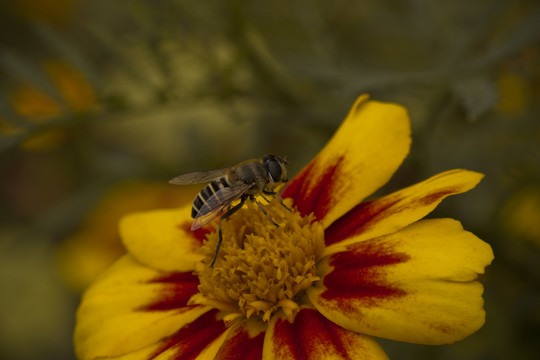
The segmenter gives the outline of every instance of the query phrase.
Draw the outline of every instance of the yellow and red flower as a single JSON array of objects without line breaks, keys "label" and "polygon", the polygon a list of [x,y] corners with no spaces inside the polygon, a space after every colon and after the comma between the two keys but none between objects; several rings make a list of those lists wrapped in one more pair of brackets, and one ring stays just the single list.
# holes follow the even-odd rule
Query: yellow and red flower
[{"label": "yellow and red flower", "polygon": [[265,210],[280,225],[277,229],[256,206],[248,205],[223,222],[223,244],[214,267],[210,268],[217,238],[214,224],[191,233],[190,207],[132,214],[121,220],[120,231],[129,254],[122,257],[87,290],[78,311],[75,341],[77,355],[82,359],[299,359],[383,359],[386,355],[374,337],[424,344],[446,344],[461,340],[479,329],[485,321],[482,296],[483,286],[475,279],[494,258],[490,246],[462,228],[458,221],[450,219],[421,220],[447,196],[468,191],[481,180],[482,174],[464,170],[446,171],[415,185],[369,201],[363,200],[388,181],[408,153],[410,145],[410,122],[402,106],[372,101],[361,95],[329,144],[290,182],[283,192],[284,201],[295,210],[291,213],[274,200]]}]

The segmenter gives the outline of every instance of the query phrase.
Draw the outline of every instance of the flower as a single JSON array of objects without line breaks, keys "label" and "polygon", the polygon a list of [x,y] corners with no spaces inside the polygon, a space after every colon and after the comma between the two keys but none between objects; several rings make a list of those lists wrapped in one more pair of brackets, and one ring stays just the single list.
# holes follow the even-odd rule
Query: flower
[{"label": "flower", "polygon": [[275,201],[265,206],[266,213],[281,226],[276,228],[254,204],[246,206],[222,223],[223,241],[214,269],[209,267],[217,239],[215,225],[190,232],[190,207],[132,214],[121,220],[120,231],[128,252],[100,277],[85,293],[78,311],[75,338],[76,354],[82,359],[110,358],[119,359],[189,358],[244,359],[346,358],[378,359],[387,357],[374,337],[424,344],[446,344],[461,340],[479,329],[485,321],[481,284],[475,280],[494,257],[490,246],[462,228],[460,222],[450,219],[421,220],[447,196],[468,191],[481,180],[482,174],[464,170],[446,171],[415,185],[365,202],[366,197],[386,183],[408,153],[410,144],[410,124],[405,110],[397,105],[371,101],[364,95],[359,98],[334,136],[317,156],[293,178],[283,193],[286,204],[294,209],[291,213]]},{"label": "flower", "polygon": [[[53,119],[71,114],[85,114],[93,110],[97,105],[96,94],[84,75],[74,67],[67,63],[56,59],[51,59],[41,63],[42,70],[50,81],[53,89],[58,93],[55,97],[34,85],[27,82],[21,82],[14,86],[9,95],[9,100],[15,114],[25,121],[33,125],[50,123]],[[63,143],[66,137],[66,130],[53,128],[29,136],[21,145],[25,150],[48,150],[56,148],[59,144]],[[29,130],[24,126],[16,126],[11,122],[0,118],[0,136],[20,134]]]}]

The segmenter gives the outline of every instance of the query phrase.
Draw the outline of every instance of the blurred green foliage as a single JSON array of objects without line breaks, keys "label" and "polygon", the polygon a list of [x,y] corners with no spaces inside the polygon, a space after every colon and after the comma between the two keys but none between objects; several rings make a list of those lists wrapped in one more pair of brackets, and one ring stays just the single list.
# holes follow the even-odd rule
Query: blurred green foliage
[{"label": "blurred green foliage", "polygon": [[466,168],[487,174],[480,187],[465,195],[447,200],[432,216],[452,216],[493,246],[496,260],[484,277],[487,320],[485,327],[466,340],[450,346],[432,347],[383,341],[383,345],[393,359],[533,359],[540,353],[540,220],[540,163],[540,4],[534,0],[430,1],[426,0],[302,1],[225,1],[135,0],[131,1],[77,0],[8,0],[0,5],[0,232],[0,355],[1,359],[72,358],[70,335],[78,294],[70,293],[57,272],[55,250],[80,224],[109,186],[128,179],[165,181],[185,171],[226,166],[269,152],[287,155],[294,174],[326,143],[360,93],[369,93],[373,99],[402,103],[410,112],[413,128],[413,145],[410,156],[383,192],[406,186],[449,168]]}]

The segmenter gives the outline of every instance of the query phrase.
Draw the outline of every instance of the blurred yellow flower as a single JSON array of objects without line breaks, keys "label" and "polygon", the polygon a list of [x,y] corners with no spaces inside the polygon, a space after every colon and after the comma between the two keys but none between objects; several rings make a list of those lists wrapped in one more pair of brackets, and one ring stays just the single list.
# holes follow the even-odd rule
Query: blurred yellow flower
[{"label": "blurred yellow flower", "polygon": [[523,111],[529,106],[532,99],[532,89],[528,79],[513,72],[507,71],[500,74],[497,83],[500,96],[496,109],[501,113],[507,115],[516,115]]},{"label": "blurred yellow flower", "polygon": [[540,247],[540,187],[536,186],[531,186],[523,189],[511,196],[502,210],[500,218],[503,226],[512,236],[524,239],[530,241]]},{"label": "blurred yellow flower", "polygon": [[57,60],[48,60],[43,63],[43,68],[49,76],[51,81],[67,104],[61,104],[43,91],[30,84],[21,84],[11,93],[11,101],[17,114],[30,119],[37,120],[45,120],[65,114],[69,111],[80,113],[90,111],[96,104],[96,96],[92,88],[82,73],[67,63]]},{"label": "blurred yellow flower", "polygon": [[[14,112],[29,122],[40,123],[72,113],[84,113],[92,110],[96,105],[96,94],[82,73],[70,65],[58,60],[50,60],[43,63],[43,68],[50,78],[52,83],[63,98],[61,103],[42,90],[28,83],[22,83],[16,86],[9,96]],[[27,139],[22,145],[25,149],[45,149],[53,147],[59,143],[65,136],[64,131],[53,129]],[[0,127],[0,133],[7,134],[23,131],[3,123]]]},{"label": "blurred yellow flower", "polygon": [[69,286],[76,291],[81,291],[91,283],[95,277],[126,251],[121,243],[118,228],[119,220],[127,213],[158,208],[176,207],[180,204],[191,203],[197,192],[197,187],[188,187],[180,188],[160,183],[136,182],[130,182],[117,185],[106,194],[89,214],[81,225],[80,229],[64,242],[60,250],[60,264],[63,277]]}]

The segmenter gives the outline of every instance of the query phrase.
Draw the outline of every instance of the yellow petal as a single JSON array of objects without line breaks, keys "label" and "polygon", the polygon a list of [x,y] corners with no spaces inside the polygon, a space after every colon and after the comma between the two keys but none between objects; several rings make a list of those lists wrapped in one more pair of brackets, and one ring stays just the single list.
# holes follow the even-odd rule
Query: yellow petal
[{"label": "yellow petal", "polygon": [[382,197],[359,204],[346,214],[330,225],[325,232],[325,242],[328,247],[325,251],[325,255],[335,252],[337,247],[343,247],[350,244],[395,232],[424,217],[432,211],[445,197],[465,192],[477,185],[484,176],[479,173],[465,170],[455,169],[438,174],[424,181]]},{"label": "yellow petal", "polygon": [[348,251],[335,254],[323,259],[318,267],[322,280],[314,287],[307,290],[308,297],[319,311],[332,321],[350,330],[374,336],[407,342],[427,344],[440,344],[451,343],[462,339],[476,331],[485,323],[482,294],[483,286],[474,280],[494,258],[491,247],[469,232],[464,231],[459,222],[449,219],[434,219],[417,222],[402,230],[386,236],[349,245]]},{"label": "yellow petal", "polygon": [[286,359],[294,360],[301,359],[323,360],[342,359],[349,359],[353,360],[360,359],[384,359],[388,358],[376,340],[371,337],[349,331],[331,322],[315,310],[310,308],[303,308],[296,315],[292,323],[288,321],[286,316],[282,313],[274,315],[269,324],[265,339],[263,354],[263,360]]},{"label": "yellow petal", "polygon": [[317,156],[292,180],[283,193],[283,197],[291,197],[303,216],[313,212],[315,216],[327,226],[387,182],[408,153],[410,145],[410,123],[406,110],[399,105],[368,100],[367,94],[358,98],[346,118],[332,138]]},{"label": "yellow petal", "polygon": [[152,209],[177,207],[189,203],[197,193],[198,186],[173,187],[169,184],[161,182],[134,182],[130,181],[117,184],[106,193],[96,206],[86,217],[79,230],[68,238],[60,248],[60,263],[63,277],[74,290],[81,292],[93,281],[95,277],[114,262],[120,256],[126,252],[118,234],[118,225],[121,218],[130,213]]},{"label": "yellow petal", "polygon": [[198,279],[190,273],[163,273],[143,266],[129,255],[125,255],[109,268],[85,293],[77,313],[77,321],[74,338],[77,355],[81,359],[91,359],[103,356],[117,356],[140,349],[167,337],[206,313],[210,308],[203,306],[186,306],[190,296],[197,292]]},{"label": "yellow petal", "polygon": [[130,214],[123,218],[120,224],[120,233],[127,249],[137,260],[155,269],[166,271],[190,271],[194,269],[194,263],[201,260],[205,257],[197,251],[208,231],[205,227],[194,232],[190,231],[192,220],[190,216],[191,204],[178,209],[157,210]]},{"label": "yellow petal", "polygon": [[223,347],[224,342],[232,328],[226,328],[223,322],[216,317],[216,311],[212,311],[203,315],[170,336],[161,340],[154,344],[149,345],[142,348],[119,356],[107,357],[101,357],[95,360],[147,360],[151,359],[160,360],[197,359],[203,360],[212,359],[216,359],[219,349]]}]

